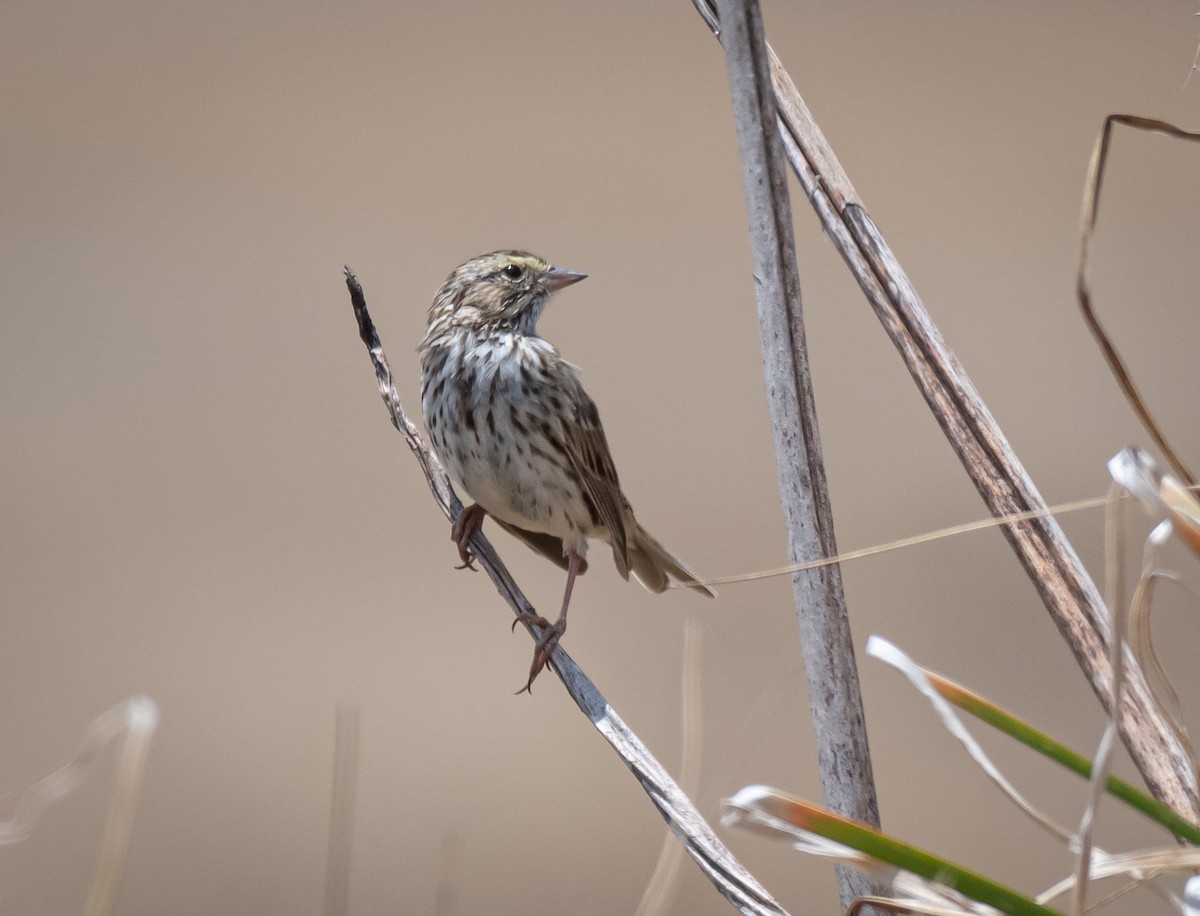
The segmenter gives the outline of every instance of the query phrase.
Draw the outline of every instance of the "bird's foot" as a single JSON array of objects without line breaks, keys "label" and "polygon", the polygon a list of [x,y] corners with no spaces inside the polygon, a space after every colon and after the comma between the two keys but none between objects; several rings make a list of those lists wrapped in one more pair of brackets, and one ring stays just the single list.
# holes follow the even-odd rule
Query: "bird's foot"
[{"label": "bird's foot", "polygon": [[464,508],[452,525],[451,540],[457,545],[459,556],[463,563],[455,569],[469,569],[476,572],[470,548],[469,541],[473,534],[479,531],[487,514],[486,510],[477,504],[473,504]]},{"label": "bird's foot", "polygon": [[516,694],[531,693],[532,683],[544,668],[551,663],[551,657],[566,629],[565,617],[560,617],[553,625],[540,616],[521,615],[516,622],[522,623],[531,628],[536,626],[543,628],[543,632],[537,639],[527,682]]}]

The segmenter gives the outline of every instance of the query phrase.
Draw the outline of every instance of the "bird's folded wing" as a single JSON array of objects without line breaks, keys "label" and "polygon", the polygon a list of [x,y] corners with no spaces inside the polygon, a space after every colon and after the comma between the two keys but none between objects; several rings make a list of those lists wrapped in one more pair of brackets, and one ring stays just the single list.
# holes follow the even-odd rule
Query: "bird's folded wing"
[{"label": "bird's folded wing", "polygon": [[[564,552],[563,540],[547,533],[530,531],[513,525],[493,516],[494,521],[502,528],[523,542],[531,549],[549,559],[564,570],[568,568],[568,562]],[[587,568],[587,559],[582,559],[578,574],[583,574]]]},{"label": "bird's folded wing", "polygon": [[575,401],[576,407],[574,421],[565,424],[566,450],[602,525],[608,529],[618,569],[624,577],[628,578],[629,566],[626,515],[627,504],[621,492],[617,475],[596,405],[576,381]]}]

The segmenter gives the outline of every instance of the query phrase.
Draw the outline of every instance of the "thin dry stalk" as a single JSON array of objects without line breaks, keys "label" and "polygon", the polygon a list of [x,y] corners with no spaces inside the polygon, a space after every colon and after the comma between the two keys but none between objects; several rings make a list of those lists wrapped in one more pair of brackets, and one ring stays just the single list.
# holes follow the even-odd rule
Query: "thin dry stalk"
[{"label": "thin dry stalk", "polygon": [[360,710],[357,704],[342,701],[337,704],[335,723],[334,760],[324,902],[323,916],[346,916],[349,911],[349,893],[360,740]]},{"label": "thin dry stalk", "polygon": [[1088,280],[1088,260],[1090,244],[1096,228],[1099,202],[1113,127],[1118,124],[1194,142],[1200,141],[1200,133],[1188,132],[1162,120],[1126,114],[1110,114],[1106,118],[1095,145],[1089,167],[1082,213],[1081,249],[1077,273],[1077,299],[1084,319],[1127,400],[1142,424],[1177,474],[1187,486],[1195,486],[1196,479],[1184,464],[1150,412],[1125,364],[1099,320],[1092,305]]},{"label": "thin dry stalk", "polygon": [[[681,729],[681,747],[680,782],[684,790],[690,794],[698,794],[700,786],[702,740],[701,661],[702,623],[695,611],[689,613],[685,628],[680,709]],[[655,916],[669,912],[671,903],[677,893],[679,869],[682,863],[682,850],[668,830],[660,854],[634,916]]]},{"label": "thin dry stalk", "polygon": [[[949,350],[904,271],[866,211],[787,72],[769,49],[783,147],[826,233],[839,250],[901,356],[956,454],[994,517],[1044,511],[1047,506],[954,354]],[[1112,673],[1108,658],[1108,614],[1098,590],[1056,521],[1048,516],[1008,524],[1002,529],[1106,711],[1111,707]],[[1118,720],[1125,745],[1151,791],[1186,818],[1200,818],[1200,800],[1194,775],[1185,764],[1186,756],[1169,726],[1162,720],[1140,670],[1130,662]],[[692,0],[713,32],[720,33],[713,0]]]},{"label": "thin dry stalk", "polygon": [[[721,42],[726,58],[747,203],[763,362],[777,463],[777,476],[792,563],[837,554],[806,346],[785,163],[777,130],[775,105],[758,0],[719,0]],[[839,566],[826,566],[793,573],[793,588],[825,802],[833,811],[875,826],[880,824],[859,681]],[[839,865],[838,876],[842,906],[873,891],[867,876]]]},{"label": "thin dry stalk", "polygon": [[126,705],[125,733],[103,838],[93,880],[84,909],[85,916],[110,916],[115,910],[125,859],[128,849],[149,746],[159,720],[158,706],[146,697],[136,697]]},{"label": "thin dry stalk", "polygon": [[[753,916],[786,916],[786,912],[726,848],[682,790],[560,645],[552,656],[552,668],[576,704],[625,763],[697,865],[733,907]],[[380,339],[368,311],[363,290],[354,274],[346,267],[346,280],[362,340],[368,349],[380,392],[393,423],[405,440],[421,468],[439,509],[452,521],[462,512],[462,505],[455,494],[445,470],[403,410]],[[538,615],[481,531],[474,534],[470,542],[472,553],[520,621]],[[539,635],[538,627],[528,627],[533,635]]]}]

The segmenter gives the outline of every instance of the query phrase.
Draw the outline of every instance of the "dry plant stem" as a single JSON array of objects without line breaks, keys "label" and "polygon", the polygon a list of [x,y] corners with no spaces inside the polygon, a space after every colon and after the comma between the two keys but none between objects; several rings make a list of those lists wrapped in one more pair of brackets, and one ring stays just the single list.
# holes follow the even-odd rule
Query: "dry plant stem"
[{"label": "dry plant stem", "polygon": [[[763,357],[781,497],[792,563],[837,554],[832,515],[826,484],[803,323],[785,164],[778,136],[774,101],[757,0],[719,0],[722,33],[747,199]],[[825,801],[833,811],[877,827],[879,819],[860,689],[839,567],[829,566],[794,573],[793,586]],[[855,870],[838,868],[842,906],[872,891],[869,879]]]},{"label": "dry plant stem", "polygon": [[1085,321],[1134,412],[1179,477],[1189,486],[1194,486],[1196,481],[1152,416],[1128,370],[1095,313],[1087,280],[1089,246],[1095,230],[1101,188],[1113,126],[1120,124],[1193,142],[1200,141],[1200,133],[1184,131],[1165,121],[1126,114],[1114,114],[1107,116],[1094,148],[1088,174],[1083,205],[1080,258],[1077,273],[1077,299]]},{"label": "dry plant stem", "polygon": [[336,710],[333,776],[323,916],[346,916],[349,912],[349,893],[360,740],[360,710],[357,704],[340,700]]},{"label": "dry plant stem", "polygon": [[159,720],[158,707],[146,697],[135,697],[126,705],[126,727],[102,843],[83,916],[111,916],[115,912],[124,863],[130,843],[137,799],[140,791],[150,742]]},{"label": "dry plant stem", "polygon": [[[752,916],[786,916],[786,912],[724,846],[689,799],[560,645],[552,655],[552,668],[574,701],[625,763],[702,871],[733,906]],[[422,470],[439,509],[452,521],[463,509],[442,466],[402,408],[378,334],[368,312],[361,285],[347,267],[346,280],[363,342],[367,346],[376,374],[378,386],[394,426],[401,433]],[[538,616],[481,531],[475,533],[470,542],[474,557],[520,620]],[[529,626],[532,635],[539,636],[542,628]]]},{"label": "dry plant stem", "polygon": [[[778,58],[771,52],[772,75],[785,151],[828,236],[837,247],[897,349],[938,422],[992,514],[998,516],[1045,509],[1045,503],[952,351],[948,349],[907,277],[874,224]],[[1005,525],[1003,531],[1105,709],[1110,709],[1113,684],[1107,654],[1108,614],[1098,590],[1052,516]],[[1158,710],[1140,670],[1132,661],[1127,668],[1119,720],[1122,738],[1151,792],[1183,816],[1195,821],[1200,815],[1195,777],[1186,766],[1187,756]],[[711,0],[692,0],[712,29],[716,25]]]},{"label": "dry plant stem", "polygon": [[[700,781],[702,740],[701,663],[702,623],[697,611],[690,611],[685,625],[680,710],[682,744],[679,782],[687,793],[698,794]],[[669,912],[678,889],[678,874],[683,861],[683,851],[668,831],[653,872],[636,910],[633,916],[654,916]]]}]

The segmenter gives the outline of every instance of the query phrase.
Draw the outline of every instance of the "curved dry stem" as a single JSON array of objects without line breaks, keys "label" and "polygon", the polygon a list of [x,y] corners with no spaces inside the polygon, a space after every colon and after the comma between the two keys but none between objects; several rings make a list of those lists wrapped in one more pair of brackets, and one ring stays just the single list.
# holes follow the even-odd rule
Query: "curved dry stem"
[{"label": "curved dry stem", "polygon": [[1189,486],[1194,486],[1197,480],[1184,464],[1152,415],[1124,362],[1098,318],[1091,301],[1088,274],[1089,251],[1097,220],[1099,200],[1113,127],[1119,124],[1145,131],[1161,133],[1173,138],[1195,142],[1200,141],[1200,133],[1186,131],[1162,120],[1127,114],[1110,114],[1106,118],[1095,145],[1089,167],[1082,209],[1082,224],[1076,289],[1078,302],[1083,318],[1131,407],[1176,474]]}]

